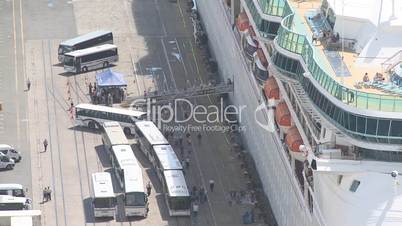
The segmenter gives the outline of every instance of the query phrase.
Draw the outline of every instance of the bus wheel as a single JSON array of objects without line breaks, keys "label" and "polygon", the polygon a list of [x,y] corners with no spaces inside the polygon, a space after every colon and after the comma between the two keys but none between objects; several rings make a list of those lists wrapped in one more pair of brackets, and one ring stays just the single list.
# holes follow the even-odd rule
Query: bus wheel
[{"label": "bus wheel", "polygon": [[82,69],[83,72],[87,72],[88,70],[88,69],[85,65]]},{"label": "bus wheel", "polygon": [[109,66],[109,62],[105,61],[103,64],[104,69],[105,68]]},{"label": "bus wheel", "polygon": [[131,135],[131,131],[130,128],[126,127],[123,129],[123,130],[126,136],[127,135]]},{"label": "bus wheel", "polygon": [[88,123],[88,128],[93,129],[95,129],[95,123],[91,121]]}]

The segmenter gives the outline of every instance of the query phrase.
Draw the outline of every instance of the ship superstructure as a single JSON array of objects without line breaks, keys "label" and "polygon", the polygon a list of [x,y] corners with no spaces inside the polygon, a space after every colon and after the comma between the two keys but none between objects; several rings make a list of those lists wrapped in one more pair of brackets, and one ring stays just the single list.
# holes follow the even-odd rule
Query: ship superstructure
[{"label": "ship superstructure", "polygon": [[223,76],[234,80],[236,88],[232,100],[235,104],[248,106],[247,114],[240,122],[248,128],[243,134],[250,152],[254,159],[277,221],[279,225],[352,225],[402,225],[402,191],[399,174],[402,170],[402,41],[402,2],[390,0],[339,0],[307,1],[269,0],[198,1],[198,7],[209,35],[211,45]]}]

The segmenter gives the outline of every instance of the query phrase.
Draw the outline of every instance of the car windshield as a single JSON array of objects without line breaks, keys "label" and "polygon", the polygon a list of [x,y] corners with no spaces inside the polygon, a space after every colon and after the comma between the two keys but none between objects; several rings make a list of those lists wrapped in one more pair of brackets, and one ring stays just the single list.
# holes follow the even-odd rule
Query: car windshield
[{"label": "car windshield", "polygon": [[134,192],[126,194],[125,198],[125,202],[126,206],[144,206],[146,201],[146,198],[145,193],[141,192]]},{"label": "car windshield", "polygon": [[14,189],[13,192],[13,196],[18,197],[25,197],[24,190],[22,189]]},{"label": "car windshield", "polygon": [[65,56],[64,60],[64,64],[70,66],[74,66],[74,57],[70,56]]}]

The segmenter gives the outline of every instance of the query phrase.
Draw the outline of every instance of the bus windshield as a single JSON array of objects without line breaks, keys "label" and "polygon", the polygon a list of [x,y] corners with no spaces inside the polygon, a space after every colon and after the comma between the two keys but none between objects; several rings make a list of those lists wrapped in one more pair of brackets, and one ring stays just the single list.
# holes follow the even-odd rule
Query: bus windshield
[{"label": "bus windshield", "polygon": [[59,45],[58,54],[62,54],[73,51],[73,48],[69,46],[61,45]]},{"label": "bus windshield", "polygon": [[186,197],[188,196],[184,197],[169,197],[169,205],[172,210],[186,210],[190,209],[190,197]]},{"label": "bus windshield", "polygon": [[64,60],[64,64],[70,66],[74,66],[74,57],[70,56],[65,56]]},{"label": "bus windshield", "polygon": [[141,192],[130,192],[132,193],[127,193],[125,197],[125,205],[128,206],[145,206],[146,200],[146,198],[145,193]]},{"label": "bus windshield", "polygon": [[25,197],[25,194],[23,189],[13,189],[13,196],[18,197]]},{"label": "bus windshield", "polygon": [[95,208],[110,208],[114,206],[114,199],[110,197],[108,198],[95,198],[94,203]]}]

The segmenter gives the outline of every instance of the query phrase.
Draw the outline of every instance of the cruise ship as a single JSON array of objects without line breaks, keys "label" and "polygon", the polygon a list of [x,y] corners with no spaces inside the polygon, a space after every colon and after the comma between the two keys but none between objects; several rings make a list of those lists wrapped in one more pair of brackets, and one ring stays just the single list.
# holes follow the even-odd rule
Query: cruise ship
[{"label": "cruise ship", "polygon": [[234,104],[247,106],[239,122],[247,128],[242,133],[248,150],[253,158],[266,194],[269,199],[277,224],[281,226],[309,226],[322,225],[335,226],[402,225],[402,190],[401,186],[402,156],[402,1],[398,0],[251,0],[197,0],[196,6],[208,34],[209,45],[218,63],[220,73],[224,79],[233,79],[236,91],[229,97]]}]

